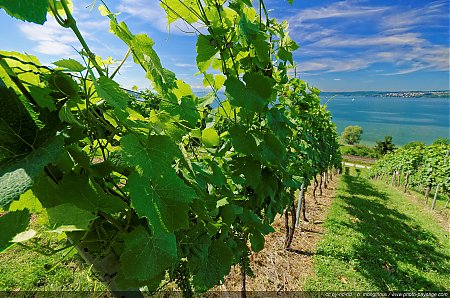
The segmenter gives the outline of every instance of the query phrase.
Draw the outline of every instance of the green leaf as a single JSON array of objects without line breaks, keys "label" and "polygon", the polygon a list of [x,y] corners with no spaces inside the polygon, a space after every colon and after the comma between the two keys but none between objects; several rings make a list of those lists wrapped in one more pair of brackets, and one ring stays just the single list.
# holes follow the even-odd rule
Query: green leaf
[{"label": "green leaf", "polygon": [[62,59],[52,63],[55,65],[64,68],[70,71],[77,72],[81,72],[85,70],[87,68],[77,61],[73,59]]},{"label": "green leaf", "polygon": [[243,78],[246,84],[246,87],[253,92],[257,94],[265,100],[267,100],[271,99],[272,95],[274,94],[273,89],[274,84],[275,86],[275,82],[273,79],[263,75],[260,73],[250,72],[252,73],[246,73]]},{"label": "green leaf", "polygon": [[181,80],[176,80],[176,82],[177,88],[173,90],[173,91],[179,101],[182,97],[186,96],[190,96],[194,94],[193,93],[191,87],[183,81]]},{"label": "green leaf", "polygon": [[230,165],[233,171],[233,174],[238,175],[243,174],[245,179],[246,185],[256,188],[261,182],[261,163],[258,161],[250,157],[243,157],[239,158],[235,158]]},{"label": "green leaf", "polygon": [[258,148],[255,140],[252,134],[248,133],[244,127],[238,125],[234,125],[229,131],[232,143],[235,150],[235,151],[249,155],[253,155],[258,154]]},{"label": "green leaf", "polygon": [[87,175],[79,175],[72,173],[63,176],[62,181],[58,184],[57,189],[53,196],[59,196],[61,202],[65,202],[70,203],[79,208],[88,211],[96,213],[100,210],[111,214],[119,212],[123,210],[128,206],[118,197],[106,194],[99,186],[95,187],[95,184],[89,179]]},{"label": "green leaf", "polygon": [[144,34],[133,35],[128,28],[125,23],[121,22],[119,25],[114,17],[110,16],[111,20],[110,25],[111,31],[129,46],[133,53],[133,58],[135,63],[140,65],[146,72],[146,77],[151,80],[156,90],[160,93],[167,93],[175,86],[175,75],[171,72],[163,68],[160,60],[153,48],[154,43],[151,38]]},{"label": "green leaf", "polygon": [[114,81],[104,76],[99,78],[98,84],[96,87],[97,92],[99,97],[105,99],[107,103],[111,105],[111,106],[120,110],[124,110],[127,108],[128,104],[131,100],[131,96],[120,88],[120,85]]},{"label": "green leaf", "polygon": [[54,92],[49,88],[43,88],[32,85],[29,88],[30,93],[40,107],[47,108],[51,111],[55,111],[56,109],[55,100],[51,97],[51,93]]},{"label": "green leaf", "polygon": [[121,140],[121,144],[123,148],[122,152],[124,159],[124,161],[130,165],[135,166],[139,169],[139,171],[149,177],[153,177],[153,174],[157,175],[159,172],[171,167],[171,165],[175,159],[183,157],[178,147],[168,136],[156,135],[150,135],[146,141],[139,141],[138,137],[134,135],[126,135]]},{"label": "green leaf", "polygon": [[169,25],[180,18],[184,21],[190,24],[195,23],[198,19],[198,15],[200,15],[198,4],[195,0],[165,0],[161,2],[161,6],[166,12],[168,23]]},{"label": "green leaf", "polygon": [[274,80],[257,73],[247,73],[244,77],[245,84],[239,80],[233,77],[228,77],[224,84],[226,88],[225,92],[230,101],[231,104],[235,106],[243,107],[251,111],[258,112],[262,112],[269,102],[272,95],[272,88],[274,84]]},{"label": "green leaf", "polygon": [[2,104],[0,111],[0,163],[8,159],[14,159],[28,153],[32,150],[29,144],[33,144],[38,132],[38,127],[25,106],[14,91],[10,88],[0,87],[0,101]]},{"label": "green leaf", "polygon": [[267,42],[267,38],[261,31],[257,36],[252,42],[254,46],[256,54],[256,56],[258,60],[263,66],[264,67],[270,63],[271,63],[270,56],[270,45],[268,41]]},{"label": "green leaf", "polygon": [[203,81],[204,86],[207,87],[211,87],[215,90],[217,91],[218,90],[222,87],[226,79],[227,78],[223,75],[219,74],[215,75],[211,74],[205,74]]},{"label": "green leaf", "polygon": [[260,144],[261,149],[263,158],[270,162],[276,163],[278,162],[283,163],[286,155],[286,146],[282,144],[278,137],[271,133],[267,133],[264,137],[264,142]]},{"label": "green leaf", "polygon": [[25,193],[29,189],[31,188],[35,181],[42,172],[45,166],[57,159],[59,155],[63,152],[63,137],[56,137],[46,145],[35,150],[24,158],[6,166],[0,167],[0,208],[6,208],[14,200],[19,198],[21,194]]},{"label": "green leaf", "polygon": [[219,145],[220,141],[219,136],[217,132],[214,128],[210,127],[211,128],[206,128],[202,133],[202,140],[203,144],[207,147],[213,147]]},{"label": "green leaf", "polygon": [[15,236],[24,231],[27,227],[29,223],[30,219],[30,214],[28,210],[24,208],[24,210],[8,212],[0,217],[0,252],[1,252],[13,244],[11,242]]},{"label": "green leaf", "polygon": [[196,59],[197,66],[200,72],[206,72],[210,66],[213,58],[218,51],[216,47],[217,43],[210,35],[199,35],[197,40],[196,47],[197,54]]},{"label": "green leaf", "polygon": [[175,81],[175,77],[173,73],[169,72],[161,66],[161,62],[157,54],[153,49],[153,42],[147,35],[143,34],[137,34],[133,39],[130,47],[132,48],[135,60],[140,62],[146,72],[146,77],[150,79],[153,83],[157,91],[164,93],[168,91],[173,86]]},{"label": "green leaf", "polygon": [[79,208],[73,204],[69,203],[66,203],[47,209],[50,225],[54,232],[78,231],[83,230],[87,230],[91,222],[98,217],[90,212]]},{"label": "green leaf", "polygon": [[12,202],[9,207],[9,211],[15,211],[19,210],[28,209],[32,212],[37,213],[41,212],[43,209],[42,205],[33,193],[32,190],[28,190],[28,191],[21,195],[19,200],[15,201]]},{"label": "green leaf", "polygon": [[196,104],[192,96],[186,96],[182,98],[180,103],[173,101],[165,101],[161,102],[160,106],[160,110],[165,111],[169,114],[175,118],[173,119],[178,121],[186,123],[190,128],[194,128],[200,119],[200,115],[197,109]]},{"label": "green leaf", "polygon": [[2,8],[11,16],[18,19],[39,24],[44,24],[47,19],[46,18],[48,7],[48,0],[0,0],[0,8]]},{"label": "green leaf", "polygon": [[27,241],[34,237],[37,233],[35,230],[32,229],[25,231],[18,234],[10,241],[16,243],[23,242]]},{"label": "green leaf", "polygon": [[66,96],[70,98],[74,98],[76,99],[78,97],[79,87],[73,78],[67,74],[60,71],[56,71],[47,76],[47,77],[49,85],[52,89],[57,90],[62,93],[64,97]]},{"label": "green leaf", "polygon": [[209,248],[207,257],[203,261],[198,271],[194,273],[193,283],[195,287],[198,291],[205,291],[211,288],[219,283],[229,271],[232,264],[233,259],[233,255],[229,247],[223,242],[219,240],[213,240]]},{"label": "green leaf", "polygon": [[135,166],[142,172],[150,174],[152,171],[152,167],[151,158],[152,152],[145,146],[140,142],[137,136],[131,134],[123,136],[120,141],[122,148],[122,154],[124,162],[132,166]]},{"label": "green leaf", "polygon": [[249,41],[255,40],[257,35],[260,31],[260,29],[259,24],[253,23],[249,20],[246,14],[243,14],[239,23],[240,34],[246,39]]},{"label": "green leaf", "polygon": [[163,234],[149,235],[144,227],[140,226],[124,237],[125,248],[120,257],[121,269],[120,269],[126,278],[143,281],[153,279],[159,276],[172,266],[177,260],[177,251],[175,234]]},{"label": "green leaf", "polygon": [[254,232],[250,235],[250,239],[252,250],[255,252],[261,251],[264,247],[265,240],[263,235],[260,235],[262,234],[258,232]]},{"label": "green leaf", "polygon": [[173,169],[169,168],[164,172],[158,171],[151,180],[148,177],[140,175],[136,172],[130,175],[127,184],[127,188],[130,193],[133,207],[135,208],[139,216],[147,218],[155,233],[172,232],[188,226],[188,203],[192,202],[197,196],[194,191],[183,182],[175,173]]}]

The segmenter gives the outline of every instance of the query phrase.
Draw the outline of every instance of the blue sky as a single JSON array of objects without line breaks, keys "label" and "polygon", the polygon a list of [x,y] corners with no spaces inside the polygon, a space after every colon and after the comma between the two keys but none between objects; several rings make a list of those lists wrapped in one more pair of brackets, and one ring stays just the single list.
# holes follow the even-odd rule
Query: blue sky
[{"label": "blue sky", "polygon": [[[324,91],[387,90],[438,90],[449,89],[449,0],[426,1],[386,0],[346,0],[342,1],[320,0],[294,0],[293,7],[285,0],[265,0],[272,17],[290,22],[290,35],[301,46],[293,55],[301,78]],[[163,66],[173,71],[196,89],[202,89],[202,77],[196,74],[195,57],[195,35],[183,33],[180,29],[189,29],[181,23],[172,24],[169,35],[164,13],[157,0],[111,0],[106,2],[113,11],[121,13],[119,18],[128,24],[133,33],[147,33],[155,42],[155,48],[161,59]],[[0,50],[14,50],[36,55],[45,65],[64,57],[78,58],[75,49],[81,49],[70,29],[61,29],[49,15],[47,23],[43,26],[22,22],[11,18],[0,9]],[[93,1],[75,0],[74,14],[78,24],[93,52],[105,58],[111,56],[119,61],[128,49],[108,31],[109,23],[96,8],[88,7]],[[120,73],[120,77],[116,77],[123,86],[129,88],[134,85],[144,88],[149,87],[149,82],[145,79],[144,74],[130,59]]]}]

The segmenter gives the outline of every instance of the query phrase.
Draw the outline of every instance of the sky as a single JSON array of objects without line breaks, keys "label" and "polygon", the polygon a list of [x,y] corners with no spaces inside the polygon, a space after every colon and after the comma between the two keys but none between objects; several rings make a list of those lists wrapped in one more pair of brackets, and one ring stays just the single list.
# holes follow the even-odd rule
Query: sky
[{"label": "sky", "polygon": [[[285,0],[265,0],[270,15],[279,21],[288,20],[290,36],[301,46],[293,54],[300,78],[324,91],[396,91],[419,90],[449,90],[449,0],[426,1],[418,0],[345,0],[341,1],[323,0],[295,0],[292,6]],[[196,36],[180,21],[168,28],[164,11],[157,0],[105,0],[112,12],[120,12],[119,21],[125,21],[132,32],[148,34],[155,42],[154,48],[158,54],[164,67],[176,73],[178,78],[182,79],[199,91],[203,88],[201,75],[196,75],[195,54]],[[62,58],[80,59],[77,52],[81,47],[70,29],[61,28],[50,15],[44,26],[23,22],[12,18],[0,9],[0,50],[25,52],[37,56],[42,63],[48,65]],[[94,53],[105,58],[111,56],[119,62],[127,51],[126,46],[109,31],[109,20],[100,14],[97,8],[92,6],[93,0],[74,0],[74,15],[84,37]],[[115,79],[127,89],[135,85],[142,89],[151,87],[143,71],[129,59]]]}]

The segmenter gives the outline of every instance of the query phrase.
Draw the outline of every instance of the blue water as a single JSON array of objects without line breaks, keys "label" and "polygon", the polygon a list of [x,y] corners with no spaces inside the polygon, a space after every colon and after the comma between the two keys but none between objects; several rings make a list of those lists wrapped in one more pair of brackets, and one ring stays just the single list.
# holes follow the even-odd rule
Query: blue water
[{"label": "blue water", "polygon": [[[327,105],[328,110],[332,113],[333,121],[336,125],[340,135],[345,127],[351,125],[358,125],[362,127],[363,131],[361,143],[368,145],[374,145],[376,141],[382,140],[385,136],[389,135],[393,137],[393,142],[400,146],[412,141],[421,141],[429,144],[439,137],[450,137],[450,120],[449,116],[450,112],[450,100],[447,98],[409,98],[387,97],[357,96],[359,97],[338,96],[331,99]],[[322,96],[322,104],[331,98],[328,96]]]}]

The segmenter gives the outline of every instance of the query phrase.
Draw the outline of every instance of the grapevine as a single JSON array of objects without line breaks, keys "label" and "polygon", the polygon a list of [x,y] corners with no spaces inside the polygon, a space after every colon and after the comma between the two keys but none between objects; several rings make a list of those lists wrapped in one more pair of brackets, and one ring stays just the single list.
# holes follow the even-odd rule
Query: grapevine
[{"label": "grapevine", "polygon": [[403,148],[386,155],[375,164],[371,171],[370,176],[376,179],[384,180],[392,185],[399,186],[403,185],[403,191],[406,192],[408,188],[413,188],[424,192],[427,204],[428,202],[429,193],[433,187],[435,190],[435,197],[431,208],[434,208],[435,201],[440,187],[442,193],[446,194],[450,198],[450,167],[448,153],[450,150],[450,146],[443,144],[436,144],[428,146],[419,145],[404,149]]},{"label": "grapevine", "polygon": [[[264,248],[264,235],[273,231],[271,224],[277,215],[294,206],[295,192],[323,173],[340,166],[336,129],[326,108],[320,104],[319,90],[288,74],[289,65],[293,64],[292,52],[299,47],[288,35],[288,23],[269,18],[264,2],[259,0],[253,7],[249,1],[211,1],[169,0],[161,1],[169,22],[181,19],[194,27],[199,23],[207,29],[207,33],[198,32],[196,65],[212,93],[200,98],[170,70],[163,68],[150,36],[132,33],[104,3],[98,8],[110,21],[110,30],[130,48],[121,64],[129,57],[146,72],[153,91],[145,96],[143,102],[121,88],[114,78],[118,70],[111,73],[107,62],[93,53],[78,29],[67,0],[37,0],[27,6],[1,1],[0,6],[13,17],[40,24],[46,21],[47,11],[51,11],[60,25],[72,31],[79,41],[81,62],[71,59],[62,59],[53,63],[54,67],[42,66],[36,57],[20,53],[0,51],[0,99],[3,104],[0,115],[0,207],[5,210],[29,189],[48,213],[48,232],[66,235],[69,242],[98,274],[100,280],[118,295],[125,290],[135,290],[144,287],[152,293],[169,280],[177,282],[188,297],[193,291],[205,291],[220,283],[233,265],[242,264],[245,272],[249,272],[248,255]],[[9,212],[0,218],[1,233],[0,251],[17,242],[28,246],[35,235],[27,229],[31,214],[25,209]],[[225,99],[221,100],[216,93],[225,89]]]}]

